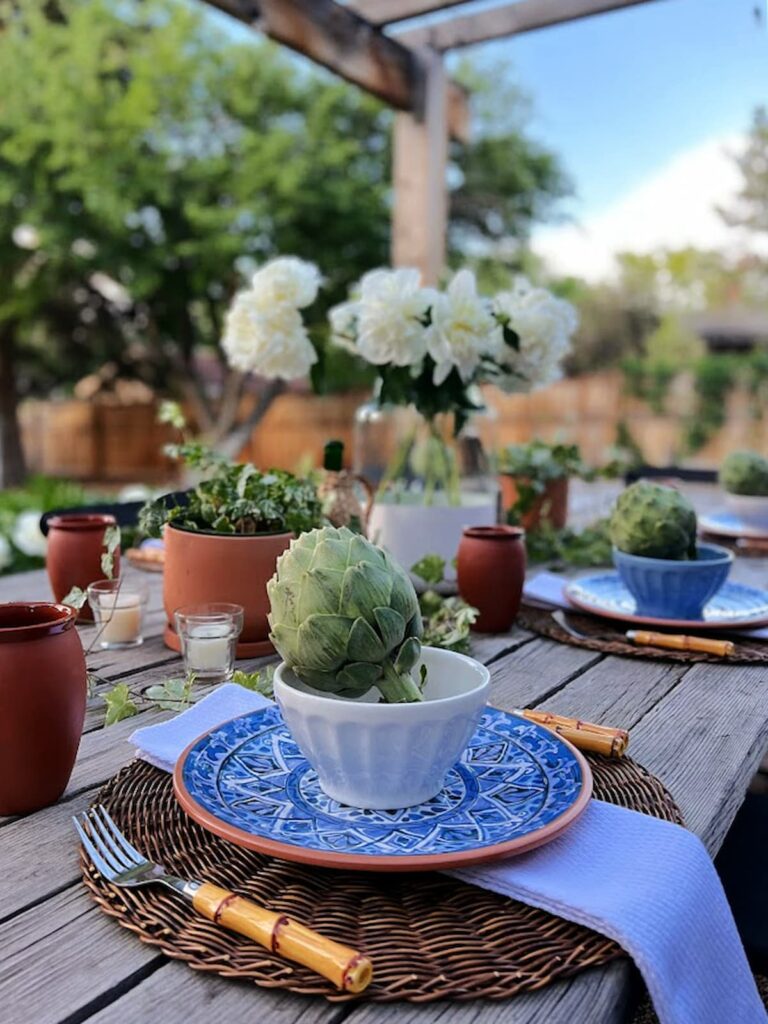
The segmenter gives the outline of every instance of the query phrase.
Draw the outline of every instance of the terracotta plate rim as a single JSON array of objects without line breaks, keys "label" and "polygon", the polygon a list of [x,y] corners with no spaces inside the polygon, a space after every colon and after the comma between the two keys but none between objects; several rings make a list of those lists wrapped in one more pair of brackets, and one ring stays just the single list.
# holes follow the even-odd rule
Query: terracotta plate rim
[{"label": "terracotta plate rim", "polygon": [[[554,734],[570,751],[579,765],[582,777],[581,791],[573,804],[545,826],[528,835],[502,843],[454,853],[399,856],[391,855],[366,855],[312,850],[255,835],[228,824],[198,804],[183,782],[184,765],[193,748],[214,729],[209,729],[191,742],[178,759],[172,775],[175,796],[185,813],[204,829],[240,847],[288,861],[326,868],[364,871],[405,872],[439,870],[484,863],[527,852],[555,839],[584,813],[592,797],[593,777],[589,764],[579,750],[559,734]],[[507,716],[532,724],[520,716],[504,711]],[[250,712],[227,720],[232,721],[254,714]],[[219,729],[228,722],[223,722],[213,728]]]},{"label": "terracotta plate rim", "polygon": [[578,599],[571,592],[570,583],[563,592],[572,606],[580,610],[600,617],[631,624],[703,631],[739,630],[760,628],[768,625],[768,615],[759,618],[736,620],[693,620],[660,618],[616,611]]}]

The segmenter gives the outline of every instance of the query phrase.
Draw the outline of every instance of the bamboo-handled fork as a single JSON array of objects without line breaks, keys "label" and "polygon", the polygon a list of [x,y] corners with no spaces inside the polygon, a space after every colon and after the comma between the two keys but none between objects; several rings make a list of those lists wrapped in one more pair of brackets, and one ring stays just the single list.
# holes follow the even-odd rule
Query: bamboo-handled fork
[{"label": "bamboo-handled fork", "polygon": [[267,949],[307,967],[331,981],[340,989],[354,993],[362,992],[371,981],[373,971],[371,961],[356,951],[327,938],[282,914],[271,911],[216,885],[198,880],[188,880],[168,874],[162,866],[151,862],[130,844],[102,805],[71,819],[94,866],[113,885],[130,888],[155,883],[163,884],[191,903],[196,911],[210,920],[254,940]]}]

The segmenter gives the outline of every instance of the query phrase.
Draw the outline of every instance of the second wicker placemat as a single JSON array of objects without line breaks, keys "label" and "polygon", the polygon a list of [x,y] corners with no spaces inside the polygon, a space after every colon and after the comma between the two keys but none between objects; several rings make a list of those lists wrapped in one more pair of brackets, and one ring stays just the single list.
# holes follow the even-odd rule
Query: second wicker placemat
[{"label": "second wicker placemat", "polygon": [[727,658],[703,652],[680,651],[655,647],[637,646],[628,641],[624,635],[626,629],[639,627],[622,625],[616,621],[568,610],[568,620],[578,632],[585,634],[583,638],[574,636],[564,629],[553,619],[550,611],[533,605],[522,604],[516,622],[519,627],[566,644],[616,655],[692,663],[709,662],[736,664],[768,664],[768,642],[753,641],[735,636],[731,638],[735,644],[735,653]]},{"label": "second wicker placemat", "polygon": [[[138,849],[180,876],[204,878],[297,919],[335,939],[364,951],[374,962],[374,981],[363,997],[374,1001],[505,998],[624,956],[620,946],[597,933],[502,896],[437,874],[388,875],[324,870],[270,858],[237,847],[215,837],[187,818],[175,800],[170,776],[137,760],[108,782],[97,796]],[[355,997],[340,993],[323,979],[198,916],[188,905],[158,886],[124,891],[110,885],[83,859],[84,881],[101,908],[138,936],[194,968],[251,981],[258,985],[342,1001]],[[597,798],[681,824],[680,812],[661,783],[628,757],[618,761],[589,755]]]}]

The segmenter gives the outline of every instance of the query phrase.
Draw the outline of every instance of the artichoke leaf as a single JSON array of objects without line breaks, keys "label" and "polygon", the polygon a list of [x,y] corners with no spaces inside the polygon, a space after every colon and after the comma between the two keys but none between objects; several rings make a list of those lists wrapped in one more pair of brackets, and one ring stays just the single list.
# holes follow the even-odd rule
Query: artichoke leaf
[{"label": "artichoke leaf", "polygon": [[274,576],[267,584],[267,592],[270,604],[270,615],[268,616],[270,624],[277,622],[293,627],[297,627],[300,619],[297,615],[295,604],[295,592],[291,589],[280,585]]},{"label": "artichoke leaf", "polygon": [[392,651],[404,640],[406,623],[402,616],[392,608],[386,607],[375,607],[373,612],[377,627],[387,651]]},{"label": "artichoke leaf", "polygon": [[303,573],[297,584],[298,596],[296,614],[299,623],[314,614],[329,615],[339,614],[339,600],[342,577],[338,572],[317,568]]},{"label": "artichoke leaf", "polygon": [[363,617],[357,617],[349,632],[346,648],[349,658],[353,661],[380,663],[386,656],[388,652],[375,630]]},{"label": "artichoke leaf", "polygon": [[335,693],[338,688],[336,672],[324,672],[298,665],[293,667],[294,674],[304,683],[318,690]]},{"label": "artichoke leaf", "polygon": [[278,652],[284,660],[290,665],[296,661],[298,650],[298,628],[277,622],[270,618],[271,631],[270,634],[270,639]]},{"label": "artichoke leaf", "polygon": [[358,534],[354,534],[349,548],[348,557],[348,564],[353,564],[361,562],[365,562],[382,567],[386,567],[386,556],[382,550],[374,546],[362,536]]},{"label": "artichoke leaf", "polygon": [[364,562],[349,567],[344,574],[341,596],[341,606],[348,615],[361,616],[371,623],[375,622],[372,611],[377,607],[386,607],[390,605],[390,595],[392,591],[392,578],[385,568],[376,567],[372,563]]},{"label": "artichoke leaf", "polygon": [[423,621],[420,609],[417,608],[411,619],[408,622],[406,628],[406,636],[421,639],[424,631]]},{"label": "artichoke leaf", "polygon": [[349,563],[349,554],[350,542],[330,536],[326,536],[316,545],[313,564],[320,565],[327,569],[335,569],[343,571]]},{"label": "artichoke leaf", "polygon": [[401,674],[409,672],[417,663],[421,654],[421,642],[415,637],[408,637],[401,647],[395,662],[395,671]]},{"label": "artichoke leaf", "polygon": [[339,683],[346,688],[358,690],[365,692],[374,685],[381,675],[381,665],[363,662],[352,662],[339,671],[336,677]]},{"label": "artichoke leaf", "polygon": [[298,628],[298,655],[294,660],[295,662],[320,671],[335,671],[347,660],[347,642],[353,627],[353,619],[338,615],[310,615]]}]

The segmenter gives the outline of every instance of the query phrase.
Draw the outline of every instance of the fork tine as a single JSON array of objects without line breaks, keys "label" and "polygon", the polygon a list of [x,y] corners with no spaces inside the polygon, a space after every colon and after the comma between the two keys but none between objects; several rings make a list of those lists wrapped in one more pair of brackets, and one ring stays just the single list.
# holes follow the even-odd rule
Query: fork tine
[{"label": "fork tine", "polygon": [[124,851],[132,860],[136,864],[147,863],[147,858],[132,846],[106,810],[103,805],[99,805],[94,809],[100,813],[106,824],[110,829],[112,836],[120,845]]},{"label": "fork tine", "polygon": [[108,881],[112,881],[115,876],[115,872],[101,856],[93,844],[77,818],[73,816],[72,821],[82,843],[95,867]]},{"label": "fork tine", "polygon": [[103,854],[110,862],[115,864],[117,872],[126,870],[134,866],[132,863],[119,848],[106,828],[94,810],[90,810],[87,816],[92,838]]}]

